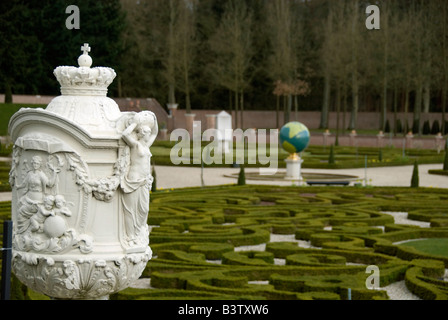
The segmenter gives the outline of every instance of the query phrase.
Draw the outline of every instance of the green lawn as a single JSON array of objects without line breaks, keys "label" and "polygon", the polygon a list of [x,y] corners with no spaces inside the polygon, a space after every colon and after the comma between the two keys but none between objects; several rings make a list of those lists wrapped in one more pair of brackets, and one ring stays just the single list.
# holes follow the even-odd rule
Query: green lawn
[{"label": "green lawn", "polygon": [[448,257],[448,238],[434,238],[432,239],[428,239],[413,241],[402,244],[402,246],[412,247],[421,252],[441,256]]},{"label": "green lawn", "polygon": [[0,103],[0,136],[6,136],[8,133],[8,127],[9,121],[12,115],[13,115],[22,108],[44,108],[47,106],[43,105],[36,105],[14,104],[10,104]]}]

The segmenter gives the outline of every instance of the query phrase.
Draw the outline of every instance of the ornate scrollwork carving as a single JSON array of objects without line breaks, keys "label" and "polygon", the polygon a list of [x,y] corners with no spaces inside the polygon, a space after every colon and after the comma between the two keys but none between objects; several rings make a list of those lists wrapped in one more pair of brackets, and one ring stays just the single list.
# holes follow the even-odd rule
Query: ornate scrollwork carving
[{"label": "ornate scrollwork carving", "polygon": [[132,254],[117,258],[108,260],[100,259],[77,259],[79,260],[68,259],[61,261],[55,261],[54,259],[34,254],[26,253],[15,253],[13,259],[13,265],[15,272],[21,274],[21,279],[25,284],[31,288],[45,293],[46,295],[60,299],[95,299],[109,295],[111,293],[119,291],[127,287],[137,279],[140,275],[142,270],[151,257],[152,253],[148,246],[147,252],[139,254]]}]

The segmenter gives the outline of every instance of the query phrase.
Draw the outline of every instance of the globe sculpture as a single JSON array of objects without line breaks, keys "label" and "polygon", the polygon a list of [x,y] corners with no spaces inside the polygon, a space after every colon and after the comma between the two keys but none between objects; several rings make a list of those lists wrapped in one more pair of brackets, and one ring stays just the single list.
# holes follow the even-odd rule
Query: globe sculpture
[{"label": "globe sculpture", "polygon": [[301,173],[301,165],[304,161],[300,158],[299,154],[307,148],[309,144],[310,140],[310,133],[307,127],[303,124],[299,122],[289,122],[281,128],[279,136],[280,144],[284,150],[288,152],[290,155],[286,160],[286,174],[285,178],[292,180],[302,180]]},{"label": "globe sculpture", "polygon": [[285,151],[291,154],[299,153],[303,151],[308,147],[310,140],[310,132],[306,126],[299,122],[289,122],[281,128],[280,133],[280,139],[281,145]]}]

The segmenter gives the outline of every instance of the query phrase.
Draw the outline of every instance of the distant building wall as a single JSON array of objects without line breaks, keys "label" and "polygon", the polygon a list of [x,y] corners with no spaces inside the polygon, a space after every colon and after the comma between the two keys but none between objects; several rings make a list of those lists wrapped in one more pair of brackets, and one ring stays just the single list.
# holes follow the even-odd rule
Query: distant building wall
[{"label": "distant building wall", "polygon": [[[155,113],[160,124],[164,123],[168,125],[171,120],[174,124],[174,128],[186,128],[185,109],[180,108],[176,110],[173,119],[171,119],[167,109],[159,104],[156,99],[146,98],[113,98],[116,102],[122,111],[133,111],[137,112],[145,110],[149,110]],[[251,128],[266,129],[276,128],[277,116],[275,111],[244,111],[244,122],[243,129]],[[296,118],[294,112],[291,112],[290,121],[298,121],[303,123],[310,129],[318,129],[320,124],[320,119],[321,113],[317,111],[299,111]],[[376,112],[358,112],[357,128],[367,130],[378,130],[379,126],[380,114]],[[54,97],[48,96],[13,95],[13,103],[34,104],[49,104]],[[207,115],[213,114],[217,114],[222,110],[193,110],[192,113],[195,114],[195,121],[201,121],[201,130],[207,129]],[[436,119],[441,125],[442,113],[421,113],[421,125],[423,125],[424,121],[429,120],[431,126]],[[339,123],[341,129],[348,126],[350,121],[350,113],[346,112],[345,121],[341,112]],[[329,112],[329,128],[334,130],[336,127],[336,112]],[[394,126],[394,116],[392,112],[387,114],[392,129]],[[281,127],[284,123],[284,117],[283,112],[279,112],[279,126]],[[408,124],[412,127],[413,118],[413,114],[408,112],[407,117]],[[405,122],[403,113],[397,113],[397,119],[401,119],[403,126]],[[4,95],[0,94],[0,101],[4,101]],[[232,112],[233,117],[236,113]]]},{"label": "distant building wall", "polygon": [[[244,123],[243,128],[273,129],[277,127],[276,122],[277,117],[275,111],[244,111]],[[379,130],[380,114],[373,112],[358,112],[357,128],[365,130]],[[298,112],[296,119],[293,111],[290,117],[290,121],[298,121],[303,123],[310,129],[318,129],[320,125],[321,112],[312,111]],[[191,112],[196,115],[194,121],[201,121],[202,129],[206,128],[206,116],[210,114],[218,114],[220,110],[195,110]],[[441,125],[442,113],[422,113],[420,125],[423,125],[424,121],[429,120],[431,126],[436,119]],[[185,119],[185,110],[179,108],[176,112],[176,126],[179,128],[185,128],[186,124]],[[329,129],[336,129],[337,125],[337,114],[334,112],[329,112]],[[347,128],[350,122],[350,114],[346,114],[345,123],[341,114],[339,122],[340,129]],[[391,112],[387,117],[393,130],[394,125],[394,116]],[[279,127],[283,126],[284,122],[284,117],[283,112],[279,112]],[[408,123],[412,128],[413,118],[413,113],[408,113],[407,118]],[[397,113],[397,119],[400,119],[404,126],[405,120],[404,113]],[[234,111],[231,116],[234,116]]]}]

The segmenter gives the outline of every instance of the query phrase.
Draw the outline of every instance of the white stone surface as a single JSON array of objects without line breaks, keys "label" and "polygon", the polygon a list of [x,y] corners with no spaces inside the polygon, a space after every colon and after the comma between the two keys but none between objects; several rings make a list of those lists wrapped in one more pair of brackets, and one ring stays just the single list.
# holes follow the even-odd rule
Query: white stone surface
[{"label": "white stone surface", "polygon": [[286,164],[286,172],[285,179],[291,180],[298,181],[302,180],[301,171],[301,166],[303,162],[303,160],[299,158],[296,158],[292,159],[287,159],[285,160]]},{"label": "white stone surface", "polygon": [[152,253],[149,243],[149,229],[146,223],[149,207],[149,193],[152,181],[149,148],[158,134],[157,120],[153,112],[121,113],[114,101],[106,97],[107,88],[116,76],[114,70],[109,68],[90,68],[92,59],[88,55],[90,47],[86,43],[82,48],[84,53],[80,58],[80,67],[57,67],[54,73],[61,85],[61,96],[55,98],[46,109],[22,109],[12,116],[9,125],[9,133],[14,144],[10,176],[11,193],[3,195],[2,200],[9,196],[12,202],[13,238],[13,273],[30,288],[56,299],[105,299],[110,294],[127,288],[141,275]]},{"label": "white stone surface", "polygon": [[230,152],[230,143],[232,139],[233,134],[232,129],[232,116],[225,111],[221,111],[216,117],[216,126],[219,144],[219,148],[224,154]]}]

